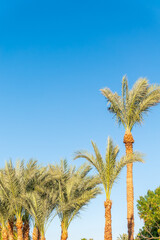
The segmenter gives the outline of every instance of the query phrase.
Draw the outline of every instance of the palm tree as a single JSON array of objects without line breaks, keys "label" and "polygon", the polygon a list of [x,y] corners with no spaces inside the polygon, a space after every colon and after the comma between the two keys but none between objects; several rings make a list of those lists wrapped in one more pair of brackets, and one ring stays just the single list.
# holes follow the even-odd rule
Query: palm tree
[{"label": "palm tree", "polygon": [[14,233],[13,229],[14,225],[14,215],[12,214],[10,218],[8,220],[7,226],[9,238],[9,240],[14,240]]},{"label": "palm tree", "polygon": [[29,211],[32,216],[33,223],[34,225],[33,234],[33,238],[34,240],[38,240],[38,236],[40,232],[41,238],[41,240],[45,240],[45,233],[49,222],[53,219],[52,217],[53,211],[55,207],[55,203],[53,203],[51,198],[47,195],[42,195],[36,192],[33,192],[27,196],[27,201],[29,205]]},{"label": "palm tree", "polygon": [[26,208],[23,216],[23,240],[29,240],[29,236],[30,226],[30,219],[31,217],[28,211],[27,212]]},{"label": "palm tree", "polygon": [[[26,213],[27,202],[26,199],[26,193],[33,190],[34,181],[35,175],[36,161],[34,161],[30,160],[28,164],[24,167],[24,161],[18,162],[17,161],[16,167],[14,167],[11,161],[10,161],[5,164],[5,168],[1,171],[0,180],[0,197],[3,201],[7,200],[9,204],[11,213],[13,214],[10,216],[14,216],[16,220],[17,236],[17,240],[21,240],[23,239],[23,219]],[[8,225],[10,234],[12,230],[12,235],[9,239],[13,238],[13,223],[8,219],[9,220]],[[29,233],[29,228],[28,230],[24,230]]]},{"label": "palm tree", "polygon": [[0,216],[1,228],[1,232],[2,240],[8,240],[8,236],[9,238],[8,233],[7,226],[7,222],[10,216],[8,215],[10,214],[9,211],[9,207],[8,202],[4,200],[5,201],[0,200]]},{"label": "palm tree", "polygon": [[142,161],[141,155],[137,153],[134,154],[134,161],[133,159],[133,155],[130,156],[130,158],[123,156],[118,163],[116,160],[117,156],[119,152],[119,147],[114,145],[112,140],[108,137],[108,146],[107,144],[105,159],[103,159],[98,149],[97,145],[93,142],[92,143],[93,148],[94,150],[95,156],[86,151],[82,151],[76,152],[74,160],[75,159],[80,158],[84,158],[90,162],[96,169],[99,175],[100,180],[103,185],[105,191],[106,197],[106,201],[104,202],[105,212],[105,224],[104,239],[107,240],[112,240],[112,236],[111,217],[111,212],[112,202],[110,198],[113,185],[117,179],[122,169],[128,162],[137,161]]},{"label": "palm tree", "polygon": [[[114,93],[108,88],[101,89],[102,94],[104,95],[107,100],[109,104],[108,110],[115,115],[118,123],[123,125],[125,129],[125,133],[123,142],[124,142],[126,150],[126,154],[128,155],[133,153],[133,146],[134,140],[131,132],[134,125],[138,123],[141,124],[143,121],[143,115],[149,111],[150,107],[157,105],[160,101],[160,86],[156,85],[149,85],[147,78],[141,78],[137,80],[132,89],[129,92],[128,86],[128,82],[126,78],[127,77],[123,77],[122,84],[122,96],[119,96],[116,92]],[[127,209],[128,231],[128,240],[134,240],[134,203],[133,180],[133,163],[128,163],[127,166]]]},{"label": "palm tree", "polygon": [[22,201],[21,194],[23,194],[23,186],[22,186],[20,178],[17,176],[15,168],[13,166],[11,161],[8,163],[6,163],[5,168],[2,172],[1,170],[0,187],[0,197],[4,202],[5,200],[5,199],[9,202],[10,208],[13,213],[16,217],[17,221],[16,222],[17,232],[17,236],[18,240],[22,240],[23,239],[22,228],[23,224],[22,217]]},{"label": "palm tree", "polygon": [[58,195],[57,196],[57,205],[56,210],[61,222],[61,240],[66,240],[68,237],[68,229],[71,222],[89,202],[91,199],[96,197],[101,191],[97,184],[99,184],[99,177],[89,175],[91,167],[87,165],[82,166],[76,170],[75,167],[69,167],[66,160],[62,160],[60,165],[53,166],[52,164],[50,167],[49,172],[52,177],[53,181],[56,181],[57,191]]}]

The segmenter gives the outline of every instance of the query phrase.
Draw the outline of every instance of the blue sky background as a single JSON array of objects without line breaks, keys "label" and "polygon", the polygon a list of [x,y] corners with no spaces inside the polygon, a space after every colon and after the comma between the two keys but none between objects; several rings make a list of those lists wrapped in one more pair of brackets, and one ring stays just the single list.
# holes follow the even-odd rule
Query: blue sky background
[{"label": "blue sky background", "polygon": [[[41,164],[45,164],[59,162],[60,158],[67,158],[70,163],[78,165],[84,161],[72,161],[73,154],[76,150],[85,149],[92,151],[91,144],[91,139],[95,141],[104,155],[107,137],[111,136],[121,149],[120,156],[126,152],[123,143],[124,129],[118,127],[112,117],[107,111],[106,102],[99,89],[107,86],[120,94],[121,90],[121,80],[124,74],[127,74],[130,86],[140,77],[147,77],[151,83],[160,83],[160,4],[159,0],[111,1],[106,0],[56,1],[34,1],[6,0],[0,3],[0,160],[0,167],[4,166],[5,160],[12,158],[14,162],[18,158],[27,160],[31,158],[38,159]],[[160,142],[159,138],[160,128],[160,106],[156,106],[145,118],[143,126],[134,128],[133,135],[135,140],[134,149],[145,153],[145,164],[134,164],[135,213],[135,233],[143,224],[139,219],[136,208],[136,201],[140,195],[145,195],[148,189],[154,189],[159,186],[160,177],[159,172],[160,167],[159,154]],[[99,240],[103,239],[104,225],[104,210],[103,203],[106,195],[101,195],[91,202],[80,218],[75,219],[71,224],[69,230],[69,240],[79,240],[83,237]],[[113,232],[113,240],[120,234],[127,232],[126,209],[126,169],[124,169],[119,179],[119,183],[114,186],[112,194],[113,206],[112,210]],[[46,236],[47,240],[60,239],[60,221],[56,218],[49,227]]]}]

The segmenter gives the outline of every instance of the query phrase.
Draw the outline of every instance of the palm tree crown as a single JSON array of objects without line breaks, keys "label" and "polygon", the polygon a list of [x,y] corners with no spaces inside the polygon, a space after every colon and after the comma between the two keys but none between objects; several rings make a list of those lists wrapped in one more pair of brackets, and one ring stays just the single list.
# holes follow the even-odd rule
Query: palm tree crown
[{"label": "palm tree crown", "polygon": [[74,160],[75,159],[80,158],[84,158],[90,162],[96,169],[98,172],[100,179],[100,180],[104,187],[107,199],[110,199],[111,192],[113,185],[116,181],[123,167],[128,163],[135,161],[143,161],[142,159],[142,155],[138,153],[135,153],[129,156],[123,156],[119,161],[115,161],[117,160],[117,156],[119,152],[119,148],[118,145],[114,145],[112,139],[108,137],[108,144],[106,150],[105,159],[103,159],[96,144],[92,141],[92,145],[94,150],[95,156],[92,154],[86,151],[80,151],[76,152]]},{"label": "palm tree crown", "polygon": [[97,176],[93,176],[89,175],[91,167],[86,164],[77,169],[77,171],[75,167],[69,167],[66,160],[62,160],[60,165],[52,166],[51,164],[49,172],[51,174],[53,181],[56,180],[57,184],[57,193],[58,193],[56,210],[61,222],[61,226],[62,232],[61,239],[67,239],[68,235],[67,230],[70,224],[74,217],[78,215],[83,208],[83,207],[87,205],[91,199],[96,197],[101,191],[97,184],[99,184],[99,179]]},{"label": "palm tree crown", "polygon": [[109,106],[109,111],[113,113],[116,117],[117,121],[123,125],[125,129],[131,131],[135,123],[137,123],[141,124],[143,121],[143,114],[148,112],[149,108],[156,105],[160,102],[160,86],[155,84],[156,85],[149,85],[149,83],[147,79],[146,78],[142,78],[138,79],[131,90],[128,89],[128,81],[126,77],[124,75],[122,82],[122,96],[119,96],[116,92],[114,93],[108,88],[101,89],[102,94],[104,95],[110,105]]}]

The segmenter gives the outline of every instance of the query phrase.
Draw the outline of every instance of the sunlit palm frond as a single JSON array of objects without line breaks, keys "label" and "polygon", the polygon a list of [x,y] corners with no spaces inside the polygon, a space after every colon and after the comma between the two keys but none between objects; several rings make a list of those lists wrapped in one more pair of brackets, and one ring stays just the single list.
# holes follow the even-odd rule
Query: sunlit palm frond
[{"label": "sunlit palm frond", "polygon": [[[98,147],[94,148],[95,156],[95,157],[91,154],[85,151],[80,152],[76,152],[75,155],[74,159],[81,158],[83,158],[87,160],[92,164],[93,161],[95,165],[93,165],[96,169],[99,175],[99,179],[101,179],[101,183],[103,184],[106,194],[106,198],[110,200],[110,196],[113,185],[117,179],[121,171],[126,164],[133,162],[143,162],[143,157],[141,154],[137,153],[131,154],[127,156],[123,156],[118,162],[117,160],[117,156],[119,152],[119,147],[113,143],[112,139],[108,137],[108,143],[107,145],[105,159],[103,160],[98,150],[98,155],[97,152]],[[89,158],[91,155],[92,159]],[[101,164],[98,163],[100,162]]]},{"label": "sunlit palm frond", "polygon": [[[81,166],[76,170],[75,167],[70,166],[70,168],[67,164],[67,168],[64,168],[62,163],[59,166],[59,172],[61,172],[61,177],[57,178],[57,186],[58,190],[57,201],[56,210],[61,222],[65,225],[66,229],[67,229],[70,223],[74,217],[78,215],[79,211],[93,198],[98,194],[100,193],[100,189],[97,185],[99,184],[99,179],[98,177],[94,177],[90,175],[91,166],[85,164]],[[67,176],[66,178],[66,174],[67,172]]]},{"label": "sunlit palm frond", "polygon": [[107,88],[101,89],[102,94],[104,95],[110,105],[109,104],[109,109],[116,117],[119,123],[122,123],[125,128],[131,131],[134,125],[137,123],[141,124],[143,120],[143,114],[147,112],[153,106],[157,105],[160,101],[160,86],[158,85],[149,85],[149,81],[145,78],[141,78],[136,81],[133,87],[129,92],[128,87],[128,81],[126,77],[127,76],[124,76],[122,82],[122,96],[120,96],[116,93],[111,92],[111,90]]},{"label": "sunlit palm frond", "polygon": [[125,115],[124,115],[125,113],[123,103],[124,103],[120,96],[115,92],[114,94],[109,88],[103,88],[105,89],[101,89],[101,93],[104,95],[107,100],[109,105],[108,110],[112,113],[113,113],[117,120],[117,121],[120,125],[121,122],[124,126],[125,128]]}]

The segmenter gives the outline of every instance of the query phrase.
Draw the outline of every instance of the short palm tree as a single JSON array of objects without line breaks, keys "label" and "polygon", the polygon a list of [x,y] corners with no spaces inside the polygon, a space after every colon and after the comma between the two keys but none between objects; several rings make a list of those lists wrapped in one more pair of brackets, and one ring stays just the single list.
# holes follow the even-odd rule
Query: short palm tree
[{"label": "short palm tree", "polygon": [[31,216],[27,210],[25,208],[24,213],[22,221],[23,219],[23,240],[29,240],[29,236],[30,226],[30,220]]},{"label": "short palm tree", "polygon": [[[30,160],[28,164],[24,167],[24,161],[18,161],[16,165],[16,167],[14,167],[11,161],[10,161],[5,164],[5,168],[0,172],[0,198],[4,201],[8,201],[12,215],[11,217],[14,216],[16,220],[17,236],[17,240],[22,240],[23,238],[23,219],[25,215],[26,211],[27,204],[26,199],[26,192],[31,191],[34,180],[34,176],[33,172],[35,171],[36,166],[36,162]],[[13,230],[13,224],[10,220],[8,225],[10,232]],[[12,237],[13,239],[13,235],[12,233]],[[29,233],[29,228],[28,231]]]},{"label": "short palm tree", "polygon": [[[157,105],[160,101],[160,86],[156,85],[149,85],[147,78],[141,78],[137,80],[132,89],[129,92],[128,85],[127,77],[123,77],[122,84],[122,96],[119,96],[116,92],[114,93],[108,88],[101,89],[102,94],[104,95],[108,102],[109,106],[108,110],[115,115],[118,123],[123,125],[125,129],[125,133],[123,142],[125,143],[126,150],[126,154],[133,154],[133,145],[134,141],[133,137],[131,133],[133,126],[138,123],[141,124],[143,121],[143,115],[149,111],[150,107]],[[133,168],[132,170],[133,164],[131,163],[127,165],[127,209],[128,231],[128,240],[134,240],[134,203],[133,180]]]},{"label": "short palm tree", "polygon": [[1,232],[2,240],[8,240],[8,236],[9,238],[8,234],[7,223],[10,216],[9,210],[9,206],[8,202],[4,200],[2,202],[0,199],[0,216],[1,228]]},{"label": "short palm tree", "polygon": [[55,207],[55,204],[53,203],[51,198],[47,195],[42,195],[36,192],[33,192],[27,196],[27,200],[29,207],[29,211],[32,217],[33,221],[34,228],[33,231],[33,238],[34,240],[38,240],[38,236],[40,232],[41,240],[45,240],[45,234],[47,227],[49,223],[52,219],[53,211]]},{"label": "short palm tree", "polygon": [[80,158],[84,158],[89,161],[89,163],[93,165],[96,169],[99,175],[100,180],[103,185],[106,195],[106,201],[104,202],[105,212],[105,224],[104,239],[107,240],[112,240],[112,236],[111,217],[111,210],[112,202],[110,198],[113,185],[116,181],[122,169],[128,162],[137,161],[142,161],[141,155],[137,153],[134,154],[134,158],[133,160],[133,155],[130,156],[130,158],[124,156],[118,162],[116,161],[118,153],[119,153],[119,149],[117,145],[115,146],[110,138],[108,138],[108,146],[107,144],[105,159],[103,159],[100,153],[96,144],[92,142],[92,145],[94,150],[95,156],[86,151],[82,151],[76,152],[74,160],[75,159]]},{"label": "short palm tree", "polygon": [[99,184],[99,177],[89,175],[91,167],[87,165],[82,166],[76,170],[75,167],[69,167],[66,160],[62,160],[60,165],[55,166],[51,165],[49,171],[54,180],[56,180],[57,184],[57,191],[58,193],[56,210],[61,222],[61,240],[66,240],[68,237],[68,229],[70,224],[74,217],[78,215],[83,208],[88,204],[90,200],[96,197],[101,191],[97,184]]}]

